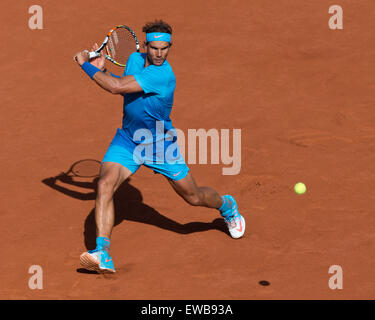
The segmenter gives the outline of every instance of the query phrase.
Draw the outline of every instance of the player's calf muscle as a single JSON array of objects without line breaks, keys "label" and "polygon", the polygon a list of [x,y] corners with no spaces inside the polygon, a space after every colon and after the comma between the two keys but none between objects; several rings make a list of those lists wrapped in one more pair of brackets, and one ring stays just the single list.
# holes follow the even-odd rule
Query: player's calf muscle
[{"label": "player's calf muscle", "polygon": [[211,208],[218,208],[221,206],[222,202],[222,200],[219,194],[213,189],[209,187],[199,187],[202,197],[202,205]]},{"label": "player's calf muscle", "polygon": [[221,198],[219,194],[214,190],[212,188],[206,187],[198,187],[195,191],[191,193],[186,194],[182,195],[186,202],[193,206],[202,206],[212,208],[216,208],[220,207],[221,203]]},{"label": "player's calf muscle", "polygon": [[203,203],[202,195],[199,193],[196,193],[185,196],[184,200],[185,199],[190,205],[195,206],[201,206]]}]

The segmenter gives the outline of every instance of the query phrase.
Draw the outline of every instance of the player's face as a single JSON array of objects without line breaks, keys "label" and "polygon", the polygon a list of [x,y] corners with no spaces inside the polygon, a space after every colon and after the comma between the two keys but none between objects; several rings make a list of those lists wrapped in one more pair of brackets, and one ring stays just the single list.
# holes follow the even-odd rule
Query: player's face
[{"label": "player's face", "polygon": [[163,63],[167,57],[170,48],[170,44],[169,42],[161,41],[152,41],[147,44],[147,57],[150,63],[158,66],[163,64]]}]

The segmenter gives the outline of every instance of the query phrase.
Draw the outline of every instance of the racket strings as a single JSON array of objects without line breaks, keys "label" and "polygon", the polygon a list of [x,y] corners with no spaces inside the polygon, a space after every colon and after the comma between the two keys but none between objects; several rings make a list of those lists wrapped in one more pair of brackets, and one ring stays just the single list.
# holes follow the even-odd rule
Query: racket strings
[{"label": "racket strings", "polygon": [[108,48],[109,54],[117,63],[125,64],[128,58],[132,53],[136,51],[136,43],[134,38],[130,31],[124,28],[118,28],[113,31],[109,38],[108,44]]}]

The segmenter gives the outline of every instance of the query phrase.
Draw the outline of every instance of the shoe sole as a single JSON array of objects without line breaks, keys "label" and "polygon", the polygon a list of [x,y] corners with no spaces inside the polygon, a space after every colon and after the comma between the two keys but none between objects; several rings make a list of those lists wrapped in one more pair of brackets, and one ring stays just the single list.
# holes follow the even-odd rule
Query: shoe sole
[{"label": "shoe sole", "polygon": [[93,257],[87,252],[81,254],[80,259],[81,266],[88,270],[93,271],[95,271],[99,273],[111,273],[109,274],[115,273],[115,271],[111,269],[104,269],[100,268],[99,261]]}]

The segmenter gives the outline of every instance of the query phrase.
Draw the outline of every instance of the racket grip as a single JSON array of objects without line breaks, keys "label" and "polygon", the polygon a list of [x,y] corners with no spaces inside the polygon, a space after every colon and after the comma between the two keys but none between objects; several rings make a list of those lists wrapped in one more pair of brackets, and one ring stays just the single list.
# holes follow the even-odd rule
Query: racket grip
[{"label": "racket grip", "polygon": [[94,59],[92,58],[100,57],[100,53],[94,51],[90,51],[92,52],[89,52],[89,59]]}]

